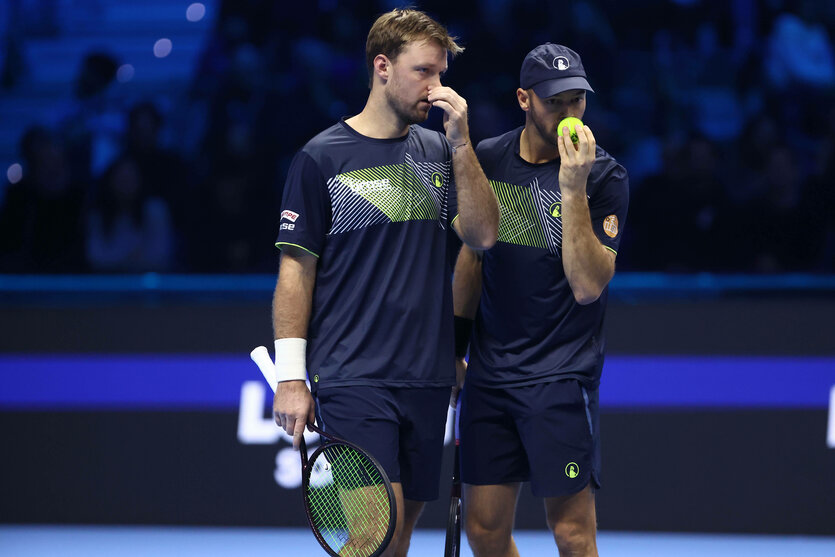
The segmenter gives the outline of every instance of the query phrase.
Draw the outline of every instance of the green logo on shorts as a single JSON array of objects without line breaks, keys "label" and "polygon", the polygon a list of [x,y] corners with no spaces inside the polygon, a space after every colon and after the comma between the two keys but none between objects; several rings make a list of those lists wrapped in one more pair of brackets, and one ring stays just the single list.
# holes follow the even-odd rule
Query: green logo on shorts
[{"label": "green logo on shorts", "polygon": [[319,377],[317,373],[315,376],[314,374],[314,382],[317,383],[318,383],[319,379]]},{"label": "green logo on shorts", "polygon": [[579,466],[574,462],[569,462],[565,468],[565,472],[566,476],[572,479],[576,478],[579,474]]}]

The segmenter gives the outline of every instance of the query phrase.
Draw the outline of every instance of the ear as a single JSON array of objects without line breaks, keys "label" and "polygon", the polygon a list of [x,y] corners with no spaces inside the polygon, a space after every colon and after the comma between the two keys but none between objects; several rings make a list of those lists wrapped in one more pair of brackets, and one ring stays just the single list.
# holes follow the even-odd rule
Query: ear
[{"label": "ear", "polygon": [[521,88],[517,88],[516,92],[517,100],[521,109],[527,113],[530,109],[530,96],[527,91]]},{"label": "ear", "polygon": [[382,54],[378,54],[373,61],[374,74],[381,79],[384,84],[389,78],[389,74],[391,66],[390,60],[386,56]]}]

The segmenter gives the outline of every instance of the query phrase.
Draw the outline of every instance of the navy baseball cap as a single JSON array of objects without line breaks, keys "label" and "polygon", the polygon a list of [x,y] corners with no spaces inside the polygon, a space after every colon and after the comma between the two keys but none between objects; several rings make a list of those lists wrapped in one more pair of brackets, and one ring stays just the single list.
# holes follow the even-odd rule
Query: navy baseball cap
[{"label": "navy baseball cap", "polygon": [[581,89],[594,92],[586,78],[586,74],[580,56],[572,50],[564,46],[551,43],[545,43],[531,50],[526,56],[521,67],[520,78],[520,86],[524,89],[532,88],[539,98],[546,98],[568,90]]}]

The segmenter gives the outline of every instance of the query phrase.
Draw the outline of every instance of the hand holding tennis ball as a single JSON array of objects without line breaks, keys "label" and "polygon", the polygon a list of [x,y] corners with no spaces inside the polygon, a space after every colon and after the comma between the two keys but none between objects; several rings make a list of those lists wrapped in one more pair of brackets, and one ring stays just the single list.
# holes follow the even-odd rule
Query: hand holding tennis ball
[{"label": "hand holding tennis ball", "polygon": [[569,130],[569,135],[573,143],[576,144],[580,141],[579,140],[575,126],[583,125],[583,122],[579,119],[575,117],[567,117],[560,121],[558,125],[558,136],[561,137],[563,136],[563,129],[567,127]]}]

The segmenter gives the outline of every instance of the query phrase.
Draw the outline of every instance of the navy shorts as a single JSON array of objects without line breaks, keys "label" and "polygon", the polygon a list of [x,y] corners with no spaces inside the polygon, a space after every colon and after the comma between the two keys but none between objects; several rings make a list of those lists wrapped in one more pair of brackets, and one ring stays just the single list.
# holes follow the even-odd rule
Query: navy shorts
[{"label": "navy shorts", "polygon": [[600,487],[598,391],[585,389],[576,379],[567,379],[545,383],[505,388],[486,388],[466,383],[462,392],[459,425],[461,472],[462,482],[473,485],[494,485],[517,482],[530,481],[533,494],[540,497],[552,497],[579,492],[592,480],[596,489]]},{"label": "navy shorts", "polygon": [[418,501],[427,501],[437,499],[450,388],[392,388],[365,386],[342,386],[330,388],[319,388],[316,394],[318,423],[326,432],[356,444],[371,454],[382,466],[392,482],[401,482],[405,498]]}]

